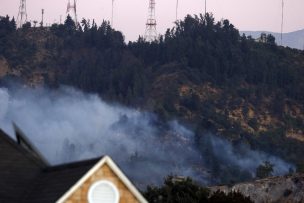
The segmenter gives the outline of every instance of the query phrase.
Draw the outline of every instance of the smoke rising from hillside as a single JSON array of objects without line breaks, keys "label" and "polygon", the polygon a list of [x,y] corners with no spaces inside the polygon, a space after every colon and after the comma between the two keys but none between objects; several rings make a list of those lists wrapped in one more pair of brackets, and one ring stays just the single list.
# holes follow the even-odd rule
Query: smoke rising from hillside
[{"label": "smoke rising from hillside", "polygon": [[[107,154],[111,156],[121,167],[131,179],[141,186],[148,184],[160,184],[164,177],[170,174],[185,176],[190,176],[204,183],[211,183],[210,174],[206,172],[209,166],[206,160],[210,155],[203,150],[199,151],[195,142],[195,137],[194,133],[176,121],[161,123],[154,114],[123,107],[117,104],[108,104],[104,102],[96,95],[83,93],[71,88],[64,87],[56,91],[39,88],[35,89],[22,88],[11,90],[0,88],[0,127],[12,136],[13,134],[12,121],[14,121],[33,142],[51,164],[57,164],[92,158]],[[291,165],[276,157],[244,148],[245,153],[241,155],[234,151],[233,147],[228,141],[212,136],[205,136],[205,143],[209,143],[209,152],[212,151],[212,155],[225,164],[229,162],[235,166],[252,174],[258,165],[267,159],[275,164],[276,175],[286,173]]]}]

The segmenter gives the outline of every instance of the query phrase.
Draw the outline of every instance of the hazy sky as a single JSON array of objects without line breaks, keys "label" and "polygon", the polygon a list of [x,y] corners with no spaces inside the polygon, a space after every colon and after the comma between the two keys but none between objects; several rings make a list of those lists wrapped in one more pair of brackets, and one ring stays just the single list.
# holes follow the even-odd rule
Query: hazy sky
[{"label": "hazy sky", "polygon": [[[228,18],[239,30],[248,30],[252,31],[263,30],[279,32],[281,23],[281,0],[207,0],[207,11],[212,12],[217,20],[224,18]],[[145,26],[148,10],[148,0],[115,0],[114,19],[114,28],[123,32],[127,40],[136,40],[139,35],[143,35],[145,31]],[[59,22],[61,14],[65,19],[66,13],[66,7],[68,0],[27,0],[28,20],[41,20],[41,9],[45,8],[45,22],[50,23]],[[79,19],[83,18],[96,20],[98,24],[104,19],[110,20],[111,16],[111,4],[112,0],[78,0],[78,13]],[[304,0],[285,0],[285,13],[284,32],[288,32],[298,30],[304,28]],[[156,7],[157,29],[159,33],[163,34],[167,28],[172,27],[175,20],[175,12],[176,0],[156,0]],[[178,17],[182,18],[187,14],[197,14],[204,11],[204,0],[179,0],[179,6]],[[4,15],[17,16],[18,10],[19,0],[0,0],[0,15]]]}]

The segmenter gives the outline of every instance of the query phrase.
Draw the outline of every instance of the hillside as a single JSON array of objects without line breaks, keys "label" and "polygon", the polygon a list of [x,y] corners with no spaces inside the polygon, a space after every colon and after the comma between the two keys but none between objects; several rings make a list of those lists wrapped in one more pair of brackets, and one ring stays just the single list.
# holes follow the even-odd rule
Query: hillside
[{"label": "hillside", "polygon": [[228,193],[232,191],[237,191],[246,197],[250,197],[256,203],[269,202],[299,202],[299,203],[304,201],[304,174],[296,174],[292,175],[279,177],[272,177],[254,181],[250,182],[240,183],[235,185],[229,186],[215,186],[210,188],[212,193],[218,191],[223,191],[224,193]]},{"label": "hillside", "polygon": [[[282,38],[283,36],[283,46],[297,49],[302,50],[304,49],[304,29],[296,31],[287,33],[283,33]],[[274,36],[276,39],[277,44],[281,45],[281,33],[270,32],[266,31],[241,31],[241,33],[243,33],[247,36],[251,36],[255,39],[259,38],[262,32],[263,33],[270,34]]]},{"label": "hillside", "polygon": [[[80,28],[69,18],[61,25],[55,24],[47,28],[34,28],[27,24],[21,29],[16,30],[15,22],[7,17],[2,17],[0,21],[0,84],[6,85],[13,80],[32,86],[43,85],[54,88],[64,85],[72,86],[91,93],[97,93],[109,102],[117,102],[140,109],[156,113],[164,121],[177,119],[187,125],[196,132],[196,143],[199,149],[204,150],[205,133],[210,132],[226,138],[236,145],[241,142],[252,148],[275,155],[295,164],[299,170],[303,170],[304,163],[302,157],[304,153],[304,55],[302,51],[277,46],[270,35],[265,42],[256,42],[252,39],[240,36],[239,32],[227,19],[216,23],[211,14],[204,16],[187,16],[184,21],[178,22],[175,28],[170,29],[155,42],[150,43],[141,38],[137,41],[125,44],[122,32],[113,30],[107,22],[103,22],[101,27],[83,20]],[[219,167],[216,162],[209,163],[222,172],[221,176],[227,177],[242,176],[228,168]],[[226,182],[239,180],[243,177],[236,177],[231,181],[228,177]]]}]

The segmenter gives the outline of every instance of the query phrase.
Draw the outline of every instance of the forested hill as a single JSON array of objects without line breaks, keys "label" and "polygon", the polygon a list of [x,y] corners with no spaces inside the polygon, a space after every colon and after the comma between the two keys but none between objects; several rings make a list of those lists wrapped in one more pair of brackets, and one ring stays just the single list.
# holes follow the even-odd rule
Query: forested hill
[{"label": "forested hill", "polygon": [[111,28],[107,21],[98,26],[93,22],[83,19],[77,27],[69,16],[63,24],[55,24],[50,27],[33,27],[28,23],[16,30],[15,20],[8,17],[1,17],[0,24],[0,76],[2,85],[13,79],[32,85],[45,85],[55,88],[62,84],[76,87],[87,92],[98,93],[102,98],[157,113],[164,120],[176,118],[186,123],[197,132],[197,143],[205,132],[213,132],[226,137],[234,142],[243,141],[247,143],[254,149],[261,149],[280,156],[289,161],[298,164],[299,168],[303,167],[304,141],[304,52],[277,46],[272,35],[265,36],[258,42],[249,37],[241,36],[236,28],[227,19],[216,23],[211,13],[204,16],[188,16],[182,21],[177,22],[175,27],[169,30],[155,42],[149,43],[142,38],[137,41],[126,44],[122,33]]}]

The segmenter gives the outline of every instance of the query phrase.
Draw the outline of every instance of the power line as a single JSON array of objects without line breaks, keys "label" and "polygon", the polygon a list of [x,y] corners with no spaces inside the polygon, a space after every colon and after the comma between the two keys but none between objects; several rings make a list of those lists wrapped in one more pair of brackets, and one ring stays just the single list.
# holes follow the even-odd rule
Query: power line
[{"label": "power line", "polygon": [[207,1],[205,0],[205,14],[206,16],[207,6]]},{"label": "power line", "polygon": [[179,1],[177,0],[176,3],[176,22],[178,18],[178,11]]},{"label": "power line", "polygon": [[113,22],[114,8],[114,0],[112,0],[112,10],[111,21],[111,25],[113,29],[114,24],[113,26]]},{"label": "power line", "polygon": [[281,27],[281,47],[283,44],[283,33],[284,19],[284,0],[282,0],[282,12]]}]

